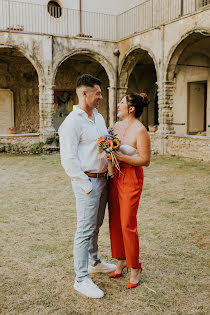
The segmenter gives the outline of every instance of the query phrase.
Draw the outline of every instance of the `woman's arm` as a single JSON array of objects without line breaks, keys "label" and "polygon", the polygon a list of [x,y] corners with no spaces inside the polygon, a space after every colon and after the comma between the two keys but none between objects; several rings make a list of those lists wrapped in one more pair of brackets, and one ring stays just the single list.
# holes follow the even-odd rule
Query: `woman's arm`
[{"label": "woman's arm", "polygon": [[122,152],[117,152],[115,153],[116,157],[119,161],[121,161],[125,162],[134,166],[149,166],[150,162],[150,150],[151,152],[150,145],[150,137],[145,128],[140,128],[137,132],[137,144],[138,156],[131,156],[120,153]]}]

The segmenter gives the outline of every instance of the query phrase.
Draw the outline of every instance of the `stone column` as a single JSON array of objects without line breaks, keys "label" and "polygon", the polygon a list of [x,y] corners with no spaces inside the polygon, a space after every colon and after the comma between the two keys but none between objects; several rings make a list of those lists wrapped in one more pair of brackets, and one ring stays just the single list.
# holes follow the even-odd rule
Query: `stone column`
[{"label": "stone column", "polygon": [[174,133],[173,118],[173,105],[174,85],[174,81],[164,81],[162,82],[157,82],[158,88],[158,97],[159,117],[159,122],[158,133],[170,134]]},{"label": "stone column", "polygon": [[[109,102],[109,126],[112,127],[113,127],[116,121],[116,109],[117,111],[115,98],[116,96],[115,91],[115,87],[108,87],[108,92],[109,98],[108,96]],[[127,87],[119,87],[117,93],[117,103],[125,96],[127,91]]]},{"label": "stone column", "polygon": [[119,103],[126,94],[128,89],[127,85],[126,87],[119,87],[118,90],[118,100],[117,100]]},{"label": "stone column", "polygon": [[54,104],[54,86],[50,85],[39,85],[39,104],[40,124],[40,137],[43,142],[49,137],[53,136],[55,134],[55,130],[53,126],[53,122]]},{"label": "stone column", "polygon": [[113,127],[115,122],[116,122],[116,113],[115,96],[115,87],[108,87],[108,99],[109,105],[108,103],[109,109],[109,127]]}]

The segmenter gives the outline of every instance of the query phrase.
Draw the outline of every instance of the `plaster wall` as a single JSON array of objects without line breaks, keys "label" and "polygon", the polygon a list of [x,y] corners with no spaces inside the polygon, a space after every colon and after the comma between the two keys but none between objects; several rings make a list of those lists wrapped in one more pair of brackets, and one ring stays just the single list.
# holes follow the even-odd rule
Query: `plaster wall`
[{"label": "plaster wall", "polygon": [[[166,7],[170,8],[164,15],[170,10],[169,18],[165,19],[159,5],[160,0],[153,0],[154,14],[151,18],[152,2],[144,1],[138,3],[144,3],[147,8],[147,15],[145,18],[144,9],[141,16],[137,18],[137,12],[133,15],[133,19],[128,23],[123,19],[117,33],[117,24],[115,15],[125,11],[136,4],[136,1],[131,1],[126,0],[118,1],[113,1],[109,0],[105,1],[90,0],[82,2],[82,32],[86,35],[92,36],[94,38],[101,38],[104,40],[116,40],[119,34],[121,34],[121,29],[125,27],[126,29],[130,28],[132,23],[134,27],[133,31],[125,31],[120,38],[127,36],[128,34],[133,35],[138,31],[142,29],[153,27],[176,17],[180,14],[173,15],[171,12],[179,10],[180,5],[177,5],[178,1],[174,0],[167,1]],[[61,17],[56,19],[49,14],[46,7],[48,1],[31,0],[26,2],[21,0],[22,4],[20,5],[12,1],[10,5],[13,9],[9,21],[9,1],[1,0],[3,4],[0,7],[0,16],[2,12],[2,17],[0,21],[0,29],[7,29],[7,27],[12,27],[22,24],[24,32],[29,32],[68,36],[77,36],[80,32],[79,13],[78,11],[79,1],[74,0],[70,1],[64,0],[60,3],[63,8]],[[166,41],[165,50],[167,56],[172,37],[175,43],[179,40],[182,33],[192,29],[192,24],[197,29],[201,25],[209,27],[208,20],[208,10],[202,12],[196,13],[188,19],[188,17],[184,17],[176,22],[179,24],[170,23],[165,33]],[[143,28],[140,25],[144,19]],[[68,10],[66,9],[77,9],[75,10]],[[133,24],[134,19],[136,22]]]},{"label": "plaster wall", "polygon": [[[114,0],[116,1],[110,0],[83,0],[82,3],[82,10],[87,11],[97,12],[111,14],[117,14],[126,10],[129,8],[139,4],[140,3],[144,2],[146,0]],[[62,7],[66,8],[79,10],[79,0],[58,0],[58,1]],[[36,4],[47,5],[49,1],[47,0],[28,0],[27,3],[32,3]],[[19,0],[19,1],[23,2],[27,2],[24,0]]]},{"label": "plaster wall", "polygon": [[[189,64],[196,64],[204,67],[194,66],[177,66],[176,71],[176,75],[177,75],[174,94],[173,114],[174,118],[174,123],[176,123],[174,126],[175,133],[178,135],[182,135],[187,134],[187,122],[188,116],[187,118],[188,96],[188,82],[207,81],[207,123],[210,118],[209,114],[210,102],[210,92],[209,88],[210,82],[210,75],[209,62],[206,56],[194,56],[187,60]],[[207,131],[207,135],[210,135],[208,127]],[[186,125],[175,125],[180,123]]]},{"label": "plaster wall", "polygon": [[[80,17],[79,10],[69,10],[72,8],[63,7],[61,16],[57,18],[54,17],[48,12],[47,5],[41,5],[33,2],[29,3],[30,2],[25,3],[24,1],[18,2],[0,0],[0,29],[5,30],[9,29],[12,30],[21,28],[21,32],[32,33],[49,34],[63,36],[73,36],[75,37],[82,33],[97,39],[97,38],[105,40],[116,40],[116,16],[110,13],[106,14],[99,9],[98,8],[95,13],[92,7],[87,12],[84,7],[82,14],[82,28],[80,31]],[[107,11],[111,11],[111,6],[107,6]],[[97,7],[101,8],[101,6]]]}]

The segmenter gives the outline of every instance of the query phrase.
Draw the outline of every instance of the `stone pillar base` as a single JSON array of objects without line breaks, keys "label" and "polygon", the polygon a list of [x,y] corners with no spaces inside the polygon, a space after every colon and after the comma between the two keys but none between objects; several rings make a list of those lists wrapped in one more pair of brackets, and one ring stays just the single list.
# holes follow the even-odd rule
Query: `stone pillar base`
[{"label": "stone pillar base", "polygon": [[54,103],[54,86],[50,85],[40,85],[39,88],[39,101],[40,121],[40,137],[41,141],[45,142],[48,137],[50,137],[54,136],[56,132],[53,125],[53,121]]},{"label": "stone pillar base", "polygon": [[174,86],[174,82],[172,81],[166,81],[164,82],[157,82],[158,86],[158,96],[159,116],[159,125],[157,133],[160,134],[173,134],[174,132],[173,119],[173,104]]},{"label": "stone pillar base", "polygon": [[40,141],[45,142],[47,138],[55,136],[56,132],[56,130],[52,127],[53,128],[48,127],[50,128],[46,128],[40,129]]}]

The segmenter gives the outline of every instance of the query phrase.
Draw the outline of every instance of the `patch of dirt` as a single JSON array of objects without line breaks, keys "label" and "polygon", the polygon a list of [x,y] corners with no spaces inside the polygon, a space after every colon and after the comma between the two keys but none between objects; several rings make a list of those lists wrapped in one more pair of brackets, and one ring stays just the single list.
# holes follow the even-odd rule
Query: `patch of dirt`
[{"label": "patch of dirt", "polygon": [[190,233],[190,235],[192,239],[192,243],[198,247],[205,250],[209,250],[210,248],[210,235],[209,230],[210,232],[210,226],[206,225],[202,225],[204,226],[201,226],[194,228],[192,233]]}]

